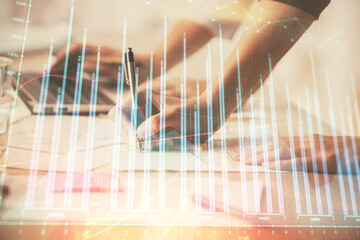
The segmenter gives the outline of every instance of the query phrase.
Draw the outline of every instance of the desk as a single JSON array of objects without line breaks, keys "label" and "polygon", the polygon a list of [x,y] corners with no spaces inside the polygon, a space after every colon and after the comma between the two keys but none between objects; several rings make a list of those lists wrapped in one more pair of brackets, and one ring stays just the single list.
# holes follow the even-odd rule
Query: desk
[{"label": "desk", "polygon": [[[196,172],[187,172],[186,209],[181,209],[181,172],[165,172],[164,178],[164,198],[160,202],[157,187],[162,175],[158,172],[151,172],[149,176],[150,198],[149,207],[143,207],[142,200],[144,171],[135,171],[130,178],[127,171],[119,172],[118,177],[125,188],[125,192],[118,192],[115,204],[110,192],[96,193],[90,193],[88,204],[85,208],[75,204],[68,208],[63,207],[64,193],[54,193],[54,200],[51,207],[44,208],[44,196],[41,192],[44,188],[39,188],[32,207],[25,209],[28,178],[31,173],[27,170],[11,169],[6,169],[5,183],[9,185],[11,193],[1,206],[1,233],[8,239],[33,239],[41,237],[48,238],[109,238],[120,239],[147,238],[163,236],[168,239],[198,237],[198,239],[232,239],[269,238],[273,237],[284,238],[320,238],[324,235],[327,239],[338,238],[358,239],[359,233],[359,223],[360,217],[355,212],[353,207],[359,208],[359,191],[355,191],[355,204],[351,202],[348,190],[345,195],[346,201],[342,201],[340,191],[338,175],[329,175],[329,185],[332,210],[329,211],[328,198],[322,174],[317,175],[320,187],[316,190],[314,182],[316,178],[313,173],[295,172],[269,173],[259,172],[257,177],[265,186],[259,212],[228,213],[224,212],[210,212],[205,208],[197,209],[193,200]],[[238,185],[239,189],[229,189],[229,194],[241,192],[241,182],[254,180],[254,172],[247,172],[243,175],[239,173],[227,173],[227,180]],[[111,164],[106,164],[92,171],[93,174],[111,174]],[[129,192],[127,187],[130,179],[134,182],[133,206],[128,207]],[[206,189],[206,184],[210,181],[208,172],[202,172],[200,181],[205,184],[202,189]],[[214,172],[214,179],[221,185],[224,177],[222,172]],[[73,203],[81,202],[82,193],[73,193]],[[38,171],[38,182],[47,177],[49,172]],[[280,178],[282,184],[283,208],[279,200],[279,185]],[[299,192],[294,191],[294,177],[298,179]],[[286,134],[286,127],[278,129]],[[350,188],[345,180],[345,189]],[[351,176],[354,183],[357,176]],[[344,214],[344,202],[347,210]],[[300,200],[296,206],[296,199]]]},{"label": "desk", "polygon": [[[33,208],[28,211],[38,211],[38,214],[31,213],[33,219],[27,219],[27,214],[23,212],[26,189],[20,186],[25,186],[29,171],[16,169],[7,169],[6,182],[10,182],[11,194],[4,202],[2,209],[2,232],[6,233],[15,238],[29,239],[29,236],[39,237],[66,236],[91,237],[94,233],[98,237],[109,237],[122,236],[125,240],[134,237],[156,236],[156,234],[164,234],[164,238],[171,239],[175,236],[199,236],[199,239],[225,239],[237,239],[248,236],[288,236],[302,238],[314,236],[318,237],[325,233],[328,239],[344,236],[355,239],[359,231],[359,216],[352,216],[352,208],[348,207],[349,215],[344,218],[337,175],[329,175],[333,213],[327,217],[328,208],[326,202],[325,188],[323,184],[320,190],[322,199],[323,215],[318,214],[315,190],[313,186],[314,174],[309,173],[308,178],[310,185],[312,214],[295,214],[295,198],[292,173],[282,173],[284,204],[285,215],[268,214],[266,191],[264,192],[261,204],[261,214],[257,213],[247,214],[241,218],[228,213],[210,212],[205,208],[194,212],[194,203],[189,195],[187,203],[189,211],[181,211],[175,202],[179,203],[181,184],[179,180],[180,172],[166,172],[166,181],[164,209],[143,209],[139,195],[142,191],[143,172],[136,172],[134,176],[136,185],[135,198],[135,203],[132,209],[126,210],[126,197],[127,191],[119,193],[117,202],[118,209],[110,209],[110,193],[90,193],[89,208],[80,210],[75,214],[63,208],[56,208],[44,210]],[[278,192],[276,188],[277,181],[275,173],[270,173],[273,213],[279,213],[278,202]],[[302,213],[307,212],[302,172],[298,172],[300,195]],[[193,181],[196,173],[188,172],[188,193],[194,192],[194,186]],[[228,173],[228,182],[236,182],[240,184],[242,180],[239,173]],[[150,184],[153,188],[158,184],[159,172],[151,172]],[[63,193],[55,193],[54,206],[61,206],[63,201]],[[110,165],[108,164],[92,171],[97,174],[110,172]],[[123,185],[127,186],[128,172],[120,172],[119,176]],[[246,181],[251,181],[254,175],[249,171],[246,175]],[[202,181],[208,182],[210,176],[203,172]],[[152,190],[151,195],[157,203],[158,193]],[[265,173],[258,173],[259,180],[265,181]],[[47,172],[39,172],[39,178],[47,176]],[[215,178],[222,179],[222,173],[215,173]],[[74,201],[82,195],[76,192],[73,197]],[[38,203],[44,200],[39,196]],[[319,174],[320,182],[324,176]],[[346,225],[356,228],[340,227]],[[236,188],[228,191],[237,192]],[[355,199],[360,199],[358,193]],[[347,206],[351,206],[349,199]],[[356,207],[360,206],[358,201]]]}]

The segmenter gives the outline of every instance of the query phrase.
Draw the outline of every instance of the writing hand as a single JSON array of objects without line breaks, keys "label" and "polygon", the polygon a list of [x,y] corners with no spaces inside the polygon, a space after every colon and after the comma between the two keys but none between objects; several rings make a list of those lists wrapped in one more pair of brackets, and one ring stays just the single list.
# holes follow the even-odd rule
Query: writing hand
[{"label": "writing hand", "polygon": [[[179,88],[175,85],[180,84],[180,80],[174,79],[170,79],[167,84],[165,99],[166,103],[164,107],[164,111],[160,114],[161,107],[160,80],[156,78],[153,82],[153,87],[151,103],[152,108],[150,117],[146,119],[141,120],[145,122],[140,122],[137,129],[137,136],[141,139],[147,139],[151,136],[157,136],[161,129],[165,129],[165,133],[174,130],[181,134],[181,96]],[[187,126],[187,131],[188,139],[194,139],[193,127],[193,123],[194,97],[196,97],[196,81],[188,81],[187,88],[187,105],[186,103],[187,115],[185,118],[188,123]],[[115,120],[115,112],[121,112],[120,116],[126,119],[122,125],[124,127],[124,131],[128,131],[129,128],[127,124],[131,125],[130,129],[134,129],[131,123],[129,119],[129,110],[131,106],[131,96],[129,91],[124,96],[122,107],[119,102],[109,113],[109,117]],[[142,84],[138,89],[138,104],[137,109],[141,114],[142,116],[146,118],[146,109],[145,109],[147,98],[146,84]],[[161,126],[160,121],[161,116],[165,119],[165,124]],[[150,141],[155,148],[159,141]],[[206,85],[202,84],[200,86],[200,92],[204,89]],[[170,141],[172,139],[166,139]]]}]

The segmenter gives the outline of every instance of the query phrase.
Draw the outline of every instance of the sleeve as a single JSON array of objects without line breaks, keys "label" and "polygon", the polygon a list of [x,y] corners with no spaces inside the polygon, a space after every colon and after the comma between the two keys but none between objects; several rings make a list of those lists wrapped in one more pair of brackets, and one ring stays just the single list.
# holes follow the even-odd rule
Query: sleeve
[{"label": "sleeve", "polygon": [[[330,2],[330,0],[269,0],[271,1],[275,1],[284,3],[295,7],[307,12],[312,15],[317,19],[318,19],[322,11],[327,7]],[[261,1],[263,0],[259,0]]]}]

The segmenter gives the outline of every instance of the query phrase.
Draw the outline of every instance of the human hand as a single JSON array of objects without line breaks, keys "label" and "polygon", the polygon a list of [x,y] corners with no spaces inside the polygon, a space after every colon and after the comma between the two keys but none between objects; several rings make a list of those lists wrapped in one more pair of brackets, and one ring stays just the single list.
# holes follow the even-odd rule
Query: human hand
[{"label": "human hand", "polygon": [[[193,79],[187,79],[186,87],[186,98],[188,99],[192,99],[197,97],[197,84],[199,84],[199,93],[201,94],[206,88],[206,82],[202,81],[197,81]],[[177,78],[171,78],[166,81],[166,95],[172,96],[174,97],[181,98],[181,79]],[[152,88],[153,92],[161,93],[161,79],[159,78],[155,78],[152,82]],[[146,83],[150,83],[149,82],[143,81],[139,84],[138,91],[141,92],[146,93],[146,89],[147,87]]]},{"label": "human hand", "polygon": [[[109,47],[101,47],[101,63],[100,65],[99,74],[108,78],[114,81],[117,77],[118,68],[119,62],[112,60],[121,57],[121,52]],[[76,75],[78,61],[82,54],[83,43],[75,43],[70,46],[68,58],[68,77],[75,79]],[[98,46],[89,44],[86,45],[84,65],[84,72],[92,73],[96,73],[97,58],[97,54],[99,49]],[[67,54],[66,47],[58,52],[56,56],[56,60],[50,69],[53,74],[64,74],[65,59]],[[106,58],[111,58],[111,61],[107,61]],[[102,61],[104,59],[106,61]]]},{"label": "human hand", "polygon": [[[146,116],[150,115],[150,112],[146,114],[146,101],[150,101],[149,97],[147,94],[146,88],[142,89],[138,89],[137,104],[133,110],[132,101],[133,101],[131,91],[124,92],[123,100],[111,109],[108,114],[109,118],[115,121],[121,121],[121,143],[131,144],[131,137],[133,137],[132,140],[136,140],[136,128],[144,121]],[[151,114],[155,114],[159,113],[160,105],[160,94],[153,90],[152,95]],[[131,119],[134,117],[136,112],[136,119]],[[150,111],[150,109],[147,110]]]},{"label": "human hand", "polygon": [[[175,139],[179,138],[182,131],[186,134],[186,140],[190,143],[194,144],[197,137],[199,144],[205,143],[209,137],[208,122],[208,106],[207,99],[204,99],[201,93],[205,90],[206,86],[205,82],[200,83],[192,80],[188,80],[186,86],[186,100],[185,102],[181,100],[181,85],[179,80],[174,79],[173,81],[169,81],[170,84],[167,83],[166,95],[165,98],[166,104],[161,108],[161,94],[153,94],[153,103],[159,110],[158,114],[154,114],[143,122],[137,129],[137,134],[140,139],[146,139],[163,129],[167,132],[173,133],[173,129],[177,133],[177,137]],[[210,135],[219,128],[218,117],[217,118],[218,111],[214,110],[213,113],[213,128]],[[200,113],[197,119],[198,123],[195,122],[195,112]],[[171,139],[174,135],[170,134],[170,136],[166,136],[167,139]],[[161,126],[162,117],[166,122]],[[186,124],[186,128],[182,127],[182,122]],[[160,86],[155,85],[155,89]],[[199,91],[197,90],[197,86],[199,86]],[[198,97],[198,91],[199,93],[199,100]]]},{"label": "human hand", "polygon": [[[316,167],[318,172],[325,172],[322,158],[324,158],[328,174],[329,173],[335,173],[337,170],[336,154],[333,136],[326,136],[315,134],[316,135],[304,136],[303,137],[297,136],[293,137],[293,153],[295,157],[293,160],[292,155],[292,151],[289,137],[278,138],[278,146],[275,146],[273,141],[268,143],[267,146],[268,168],[271,170],[276,170],[276,150],[278,151],[279,159],[280,160],[279,165],[281,170],[293,170],[293,161],[295,162],[297,171],[314,171],[314,167]],[[345,145],[342,136],[336,136],[335,138],[338,143],[338,152],[341,162],[342,172],[346,172],[346,160],[344,156],[347,150],[348,150],[350,162],[353,164],[355,159],[352,143],[353,137],[345,136]],[[258,165],[262,165],[266,167],[265,160],[265,152],[266,147],[263,145],[257,147],[256,157]],[[253,156],[251,151],[247,151],[245,154],[245,164],[251,165]],[[354,140],[357,156],[360,152],[360,143],[359,138],[354,137]],[[235,159],[239,160],[241,156],[236,156]]]},{"label": "human hand", "polygon": [[[181,91],[177,84],[180,84],[180,80],[174,79],[167,81],[165,101],[166,101],[164,115],[160,114],[161,107],[160,80],[158,79],[153,79],[152,97],[151,102],[152,104],[151,117],[146,120],[146,109],[145,109],[147,98],[146,83],[138,87],[138,104],[137,108],[139,117],[143,119],[137,119],[138,128],[137,129],[137,135],[139,139],[148,139],[149,135],[154,136],[160,131],[160,119],[163,115],[165,119],[165,124],[163,127],[167,133],[173,130],[181,134],[181,110],[183,109],[181,103]],[[187,114],[186,118],[187,124],[187,130],[188,140],[194,142],[194,104],[196,104],[197,88],[197,82],[189,80],[187,84],[187,105],[186,103]],[[122,106],[119,104],[112,109],[109,113],[109,117],[115,121],[116,111],[122,119],[126,119],[122,125],[124,132],[134,128],[130,121],[130,112],[132,101],[131,93],[127,91],[124,95]],[[205,88],[205,84],[199,84],[199,91],[202,92]],[[152,144],[157,145],[159,142],[153,139]],[[205,113],[204,107],[200,112]],[[132,126],[128,126],[129,123]],[[202,140],[205,137],[201,137]],[[199,132],[201,133],[201,128]]]},{"label": "human hand", "polygon": [[[99,75],[106,78],[108,82],[116,82],[118,74],[119,67],[122,63],[122,52],[116,49],[104,46],[103,45],[100,49],[101,56],[100,61]],[[83,46],[82,43],[74,43],[70,48],[68,58],[68,77],[75,79],[76,76],[77,66],[79,59],[82,55],[82,50]],[[93,45],[89,44],[86,45],[84,65],[84,72],[91,73],[95,73],[97,64],[97,55],[100,47]],[[51,71],[54,74],[58,74],[62,75],[64,72],[65,61],[67,52],[65,48],[58,52],[56,56],[56,60],[52,66]],[[136,66],[139,67],[139,79],[145,79],[145,75],[146,75],[149,68],[150,60],[146,57],[139,54],[136,58]]]}]

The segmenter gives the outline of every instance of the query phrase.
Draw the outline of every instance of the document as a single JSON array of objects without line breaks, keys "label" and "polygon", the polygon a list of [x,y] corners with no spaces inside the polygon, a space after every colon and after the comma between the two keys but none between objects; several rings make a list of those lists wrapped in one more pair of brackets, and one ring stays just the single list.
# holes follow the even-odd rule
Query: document
[{"label": "document", "polygon": [[91,170],[107,163],[111,159],[104,154],[104,147],[111,145],[113,138],[113,134],[112,121],[106,118],[91,118],[82,116],[78,117],[68,116],[65,115],[60,118],[55,116],[43,116],[43,121],[41,116],[32,115],[18,122],[13,124],[9,143],[8,154],[5,163],[7,167],[26,169],[65,171],[76,171],[78,172]]}]

